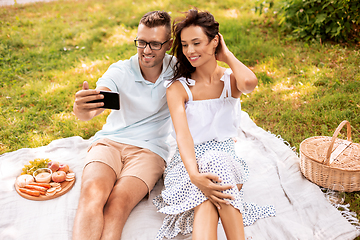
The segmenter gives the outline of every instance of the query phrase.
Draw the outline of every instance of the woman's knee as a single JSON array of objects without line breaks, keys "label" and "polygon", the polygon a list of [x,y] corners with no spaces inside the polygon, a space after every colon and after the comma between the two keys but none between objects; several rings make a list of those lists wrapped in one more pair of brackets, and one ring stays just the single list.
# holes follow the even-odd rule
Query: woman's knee
[{"label": "woman's knee", "polygon": [[216,207],[215,206],[210,200],[207,200],[195,208],[193,229],[192,236],[193,240],[204,239],[208,240],[212,239],[216,239],[217,233],[217,226],[219,218],[219,214]]},{"label": "woman's knee", "polygon": [[213,216],[218,217],[218,212],[216,206],[209,200],[205,200],[205,201],[196,207],[195,206],[194,210],[196,216],[199,212],[203,217],[205,215],[206,217]]}]

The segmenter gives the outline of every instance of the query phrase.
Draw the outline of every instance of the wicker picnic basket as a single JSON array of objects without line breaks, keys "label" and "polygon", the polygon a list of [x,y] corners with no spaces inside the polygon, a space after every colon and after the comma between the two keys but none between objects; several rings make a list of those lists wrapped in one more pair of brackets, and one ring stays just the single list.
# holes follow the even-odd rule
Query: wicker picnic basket
[{"label": "wicker picnic basket", "polygon": [[[349,122],[345,120],[346,121],[342,121],[335,131],[332,137],[320,136],[311,137],[304,140],[300,145],[300,167],[301,171],[305,177],[317,185],[327,188],[333,184],[343,185],[345,192],[360,191],[360,144],[351,142],[351,127]],[[337,137],[344,125],[347,125],[347,140],[338,139]],[[335,190],[340,190],[335,187]]]}]

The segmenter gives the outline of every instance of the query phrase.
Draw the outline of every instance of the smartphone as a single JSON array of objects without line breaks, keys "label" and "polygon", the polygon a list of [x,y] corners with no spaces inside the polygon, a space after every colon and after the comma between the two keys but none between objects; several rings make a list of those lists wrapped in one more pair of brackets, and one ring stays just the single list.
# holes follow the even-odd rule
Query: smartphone
[{"label": "smartphone", "polygon": [[104,105],[99,108],[104,108],[118,110],[120,109],[120,100],[119,93],[106,91],[100,91],[100,94],[104,95],[104,98],[91,101],[88,102],[91,103],[104,102]]}]

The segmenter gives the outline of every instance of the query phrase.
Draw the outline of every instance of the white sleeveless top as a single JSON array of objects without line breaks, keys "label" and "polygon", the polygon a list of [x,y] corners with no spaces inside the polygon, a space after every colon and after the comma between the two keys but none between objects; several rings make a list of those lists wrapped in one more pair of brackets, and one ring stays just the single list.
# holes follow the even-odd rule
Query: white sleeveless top
[{"label": "white sleeveless top", "polygon": [[[224,73],[221,79],[224,83],[224,88],[220,97],[216,99],[198,100],[193,101],[193,97],[189,87],[195,85],[195,80],[190,79],[186,80],[186,78],[182,77],[178,79],[182,84],[188,95],[189,101],[185,103],[186,114],[189,127],[194,143],[195,144],[199,144],[211,140],[223,141],[236,136],[240,124],[241,106],[239,98],[232,98],[231,91],[230,76],[232,71],[229,67]],[[164,86],[168,87],[171,85],[172,81],[166,81]],[[173,127],[172,135],[176,139],[176,135]]]}]

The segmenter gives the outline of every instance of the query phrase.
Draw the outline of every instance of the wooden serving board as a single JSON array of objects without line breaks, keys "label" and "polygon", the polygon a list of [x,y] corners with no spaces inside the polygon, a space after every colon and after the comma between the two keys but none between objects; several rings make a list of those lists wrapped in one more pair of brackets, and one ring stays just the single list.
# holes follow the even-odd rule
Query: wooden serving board
[{"label": "wooden serving board", "polygon": [[[15,188],[18,194],[23,197],[30,200],[41,201],[43,201],[53,199],[61,196],[68,192],[73,186],[75,182],[76,178],[75,176],[74,180],[70,181],[65,181],[61,183],[60,182],[62,190],[58,192],[51,196],[41,195],[38,197],[32,196],[25,193],[20,192],[19,187],[15,182]],[[69,170],[70,173],[73,171]]]}]

